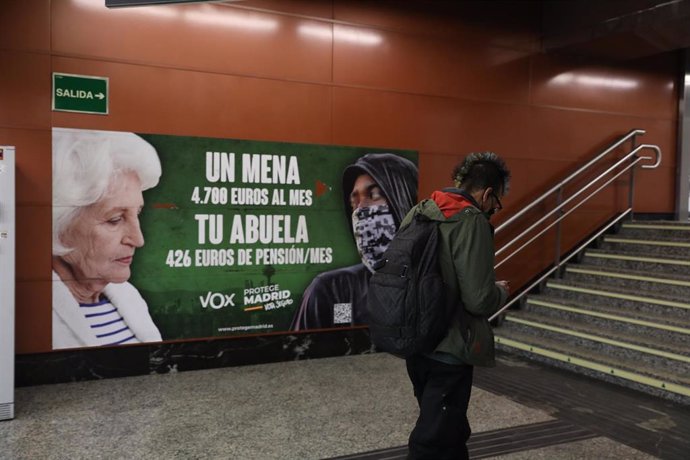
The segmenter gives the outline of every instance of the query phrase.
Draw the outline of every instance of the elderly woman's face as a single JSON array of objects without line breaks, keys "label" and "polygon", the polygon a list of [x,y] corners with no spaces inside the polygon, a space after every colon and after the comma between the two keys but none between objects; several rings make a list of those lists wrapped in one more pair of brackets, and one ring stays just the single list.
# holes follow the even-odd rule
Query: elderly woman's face
[{"label": "elderly woman's face", "polygon": [[61,238],[66,247],[74,249],[62,258],[70,265],[77,279],[89,279],[115,283],[127,282],[131,274],[130,269],[135,249],[143,245],[144,241],[139,222],[139,214],[143,206],[143,199],[140,180],[134,172],[127,172],[114,179],[105,197],[98,202],[84,208]]}]

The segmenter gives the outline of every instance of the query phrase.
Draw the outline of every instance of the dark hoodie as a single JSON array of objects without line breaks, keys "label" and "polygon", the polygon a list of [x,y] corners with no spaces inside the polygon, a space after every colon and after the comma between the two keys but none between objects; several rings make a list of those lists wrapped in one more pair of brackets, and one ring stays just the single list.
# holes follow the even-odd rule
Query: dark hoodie
[{"label": "dark hoodie", "polygon": [[[292,321],[291,330],[315,329],[367,325],[366,302],[370,272],[363,264],[359,264],[325,272],[317,275],[304,292],[301,304]],[[397,229],[407,213],[417,202],[418,168],[410,161],[392,153],[372,153],[363,156],[344,169],[342,185],[344,208],[348,226],[352,233],[352,212],[349,195],[357,178],[364,173],[370,175],[380,188],[385,196]]]},{"label": "dark hoodie", "polygon": [[417,202],[418,172],[417,166],[412,162],[397,155],[389,153],[372,153],[359,158],[355,163],[346,167],[343,173],[342,185],[344,208],[349,227],[352,231],[352,212],[349,195],[357,178],[363,174],[369,174],[379,186],[386,198],[397,228],[407,213]]}]

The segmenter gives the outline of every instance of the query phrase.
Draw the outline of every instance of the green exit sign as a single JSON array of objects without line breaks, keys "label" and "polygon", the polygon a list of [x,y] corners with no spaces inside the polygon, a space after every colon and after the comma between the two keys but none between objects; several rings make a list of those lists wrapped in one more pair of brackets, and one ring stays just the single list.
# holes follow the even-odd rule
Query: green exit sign
[{"label": "green exit sign", "polygon": [[55,111],[62,111],[108,115],[108,93],[109,79],[106,77],[100,77],[59,73],[53,73],[52,109]]}]

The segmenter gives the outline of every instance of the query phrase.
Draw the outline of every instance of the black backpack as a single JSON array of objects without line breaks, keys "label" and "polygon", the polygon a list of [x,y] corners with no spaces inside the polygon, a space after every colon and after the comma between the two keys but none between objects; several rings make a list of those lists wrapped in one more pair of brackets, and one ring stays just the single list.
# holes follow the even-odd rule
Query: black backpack
[{"label": "black backpack", "polygon": [[447,301],[447,288],[442,279],[438,259],[439,232],[438,228],[439,222],[432,220],[416,211],[409,224],[398,231],[372,275],[367,296],[367,305],[369,316],[369,327],[371,340],[378,349],[403,358],[426,352],[432,352],[447,332],[453,312]]}]

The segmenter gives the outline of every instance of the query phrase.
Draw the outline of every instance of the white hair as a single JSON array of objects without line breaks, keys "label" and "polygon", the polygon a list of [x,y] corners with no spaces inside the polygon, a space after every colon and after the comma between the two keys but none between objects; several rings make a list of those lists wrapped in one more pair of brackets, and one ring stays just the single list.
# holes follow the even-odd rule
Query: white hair
[{"label": "white hair", "polygon": [[161,174],[161,164],[155,149],[146,141],[133,133],[123,132],[54,128],[52,132],[53,204],[53,255],[64,255],[71,250],[63,246],[59,238],[70,225],[81,209],[97,202],[105,196],[111,184],[120,174],[131,171],[137,175],[144,191],[157,185]]}]

